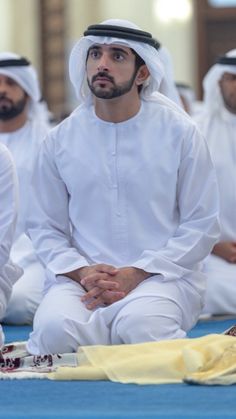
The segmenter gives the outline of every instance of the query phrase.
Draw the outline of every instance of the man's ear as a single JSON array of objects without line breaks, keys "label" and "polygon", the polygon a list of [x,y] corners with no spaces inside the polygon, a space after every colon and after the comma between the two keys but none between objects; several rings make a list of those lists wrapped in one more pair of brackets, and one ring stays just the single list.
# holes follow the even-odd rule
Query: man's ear
[{"label": "man's ear", "polygon": [[136,84],[139,85],[143,84],[148,77],[149,77],[150,73],[146,65],[144,64],[140,66],[137,73],[136,78]]}]

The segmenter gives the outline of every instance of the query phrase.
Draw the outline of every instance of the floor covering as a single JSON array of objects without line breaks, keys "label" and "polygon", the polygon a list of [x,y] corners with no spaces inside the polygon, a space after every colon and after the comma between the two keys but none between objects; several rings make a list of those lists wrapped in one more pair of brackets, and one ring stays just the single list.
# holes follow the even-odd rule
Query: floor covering
[{"label": "floor covering", "polygon": [[[0,382],[1,403],[0,408],[0,418],[4,419],[47,418],[63,419],[74,418],[86,419],[91,418],[101,419],[106,418],[112,419],[119,418],[134,418],[189,419],[200,418],[217,419],[236,418],[236,385],[226,387],[220,386],[201,386],[182,384],[153,385],[143,386],[129,384],[127,385],[104,381],[91,382],[87,381],[65,381],[61,382],[45,380],[8,380]],[[200,321],[189,334],[191,338],[203,336],[212,333],[220,333],[236,323],[236,318],[217,318],[209,320]],[[31,330],[30,326],[3,326],[7,342],[26,340]]]}]

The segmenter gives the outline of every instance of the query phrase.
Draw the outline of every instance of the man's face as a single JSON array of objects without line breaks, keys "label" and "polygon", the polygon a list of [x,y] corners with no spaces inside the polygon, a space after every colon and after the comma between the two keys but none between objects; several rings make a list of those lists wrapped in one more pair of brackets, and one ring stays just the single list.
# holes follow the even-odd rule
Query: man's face
[{"label": "man's face", "polygon": [[123,95],[131,90],[135,85],[135,79],[137,74],[137,70],[135,67],[135,56],[130,48],[115,44],[107,45],[102,45],[98,44],[93,46],[88,50],[87,65],[87,81],[90,89],[96,97],[104,99],[112,99]]},{"label": "man's face", "polygon": [[235,114],[236,114],[236,74],[225,72],[219,82],[219,84],[221,92],[224,102],[226,108],[231,112]]},{"label": "man's face", "polygon": [[24,110],[28,101],[28,95],[24,91],[13,79],[9,77],[4,75],[0,75],[0,120],[5,121],[12,119],[21,114]]}]

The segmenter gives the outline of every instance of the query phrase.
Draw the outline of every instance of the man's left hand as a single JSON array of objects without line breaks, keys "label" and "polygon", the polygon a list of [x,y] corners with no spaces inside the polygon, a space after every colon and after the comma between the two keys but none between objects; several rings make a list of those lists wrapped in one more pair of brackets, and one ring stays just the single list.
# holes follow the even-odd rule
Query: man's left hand
[{"label": "man's left hand", "polygon": [[[134,289],[143,281],[152,275],[152,274],[145,272],[144,270],[132,267],[119,268],[117,273],[112,277],[112,281],[116,283],[116,288],[112,289],[107,289],[103,279],[103,281],[95,280],[89,276],[82,279],[81,284],[85,287],[90,289],[81,299],[86,305],[87,309],[94,309],[99,306],[104,305],[109,305],[125,297],[128,293]],[[117,290],[121,293],[119,298],[117,298]]]}]

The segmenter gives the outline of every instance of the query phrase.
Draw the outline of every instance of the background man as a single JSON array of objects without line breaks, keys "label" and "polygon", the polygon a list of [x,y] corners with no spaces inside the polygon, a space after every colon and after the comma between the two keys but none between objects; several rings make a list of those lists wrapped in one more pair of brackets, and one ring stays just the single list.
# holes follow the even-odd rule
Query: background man
[{"label": "background man", "polygon": [[51,131],[42,146],[33,179],[33,189],[38,195],[32,201],[28,223],[28,231],[41,260],[54,275],[47,283],[47,292],[35,315],[33,331],[27,345],[29,353],[38,354],[76,351],[79,345],[136,343],[164,339],[183,338],[196,321],[201,310],[204,287],[204,278],[200,271],[200,262],[210,251],[218,236],[218,205],[215,175],[205,142],[188,116],[176,105],[157,91],[163,77],[163,70],[156,47],[156,42],[149,33],[142,31],[129,21],[109,20],[100,25],[91,25],[73,49],[70,59],[70,76],[81,104],[72,115]]},{"label": "background man", "polygon": [[12,295],[7,309],[6,316],[4,320],[9,323],[32,323],[34,313],[41,299],[44,277],[44,270],[37,259],[30,240],[25,233],[26,212],[31,198],[29,191],[29,187],[32,170],[39,146],[49,128],[46,116],[42,112],[42,108],[39,103],[41,96],[37,75],[35,70],[26,59],[9,52],[4,53],[0,53],[0,142],[5,144],[11,152],[16,165],[20,191],[20,203],[19,214],[16,233],[11,254],[12,260],[21,266],[24,270],[24,274],[14,286]]},{"label": "background man", "polygon": [[236,198],[236,49],[230,51],[224,56],[220,57],[218,61],[209,71],[206,75],[203,81],[204,93],[204,112],[198,116],[196,120],[205,136],[209,147],[213,162],[215,166],[218,180],[220,200],[220,217],[221,233],[219,241],[213,248],[211,255],[207,258],[204,264],[207,275],[207,282],[206,305],[204,311],[211,314],[225,314],[232,313],[236,314],[236,302],[235,298],[236,288],[236,218],[235,214]]}]

